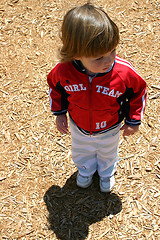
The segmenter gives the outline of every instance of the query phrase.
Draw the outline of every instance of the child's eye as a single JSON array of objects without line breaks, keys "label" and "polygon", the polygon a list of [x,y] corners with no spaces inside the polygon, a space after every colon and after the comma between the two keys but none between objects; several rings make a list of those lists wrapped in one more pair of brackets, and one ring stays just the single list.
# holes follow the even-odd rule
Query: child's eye
[{"label": "child's eye", "polygon": [[103,55],[102,57],[96,59],[96,61],[102,60],[103,59]]}]

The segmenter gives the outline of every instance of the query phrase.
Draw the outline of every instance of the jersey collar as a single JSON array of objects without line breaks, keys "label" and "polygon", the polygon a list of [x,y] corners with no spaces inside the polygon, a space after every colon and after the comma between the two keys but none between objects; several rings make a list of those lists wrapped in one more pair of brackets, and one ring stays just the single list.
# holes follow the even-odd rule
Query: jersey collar
[{"label": "jersey collar", "polygon": [[[85,74],[88,75],[85,68],[80,60],[76,60],[72,61],[73,66],[80,72]],[[95,76],[98,77],[106,75],[106,74],[112,70],[115,64],[115,60],[114,63],[112,65],[106,72],[102,73],[96,73]]]}]

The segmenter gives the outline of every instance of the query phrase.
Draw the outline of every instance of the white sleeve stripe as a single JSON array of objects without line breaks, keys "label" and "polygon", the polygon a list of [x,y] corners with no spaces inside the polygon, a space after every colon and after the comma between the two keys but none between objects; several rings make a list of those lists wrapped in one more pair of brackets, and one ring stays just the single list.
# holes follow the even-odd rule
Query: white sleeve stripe
[{"label": "white sleeve stripe", "polygon": [[49,91],[49,95],[50,103],[50,107],[52,107],[52,102],[51,95],[52,89],[50,87]]},{"label": "white sleeve stripe", "polygon": [[132,65],[132,64],[126,60],[121,58],[117,56],[116,55],[116,59],[117,59],[122,62],[129,64],[131,67]]},{"label": "white sleeve stripe", "polygon": [[145,106],[145,96],[147,92],[147,90],[146,90],[144,95],[142,97],[142,104],[143,104],[141,112],[141,119],[143,119]]},{"label": "white sleeve stripe", "polygon": [[139,77],[141,77],[132,66],[125,62],[120,61],[116,60],[116,62],[122,65],[124,65],[128,67],[134,71]]}]

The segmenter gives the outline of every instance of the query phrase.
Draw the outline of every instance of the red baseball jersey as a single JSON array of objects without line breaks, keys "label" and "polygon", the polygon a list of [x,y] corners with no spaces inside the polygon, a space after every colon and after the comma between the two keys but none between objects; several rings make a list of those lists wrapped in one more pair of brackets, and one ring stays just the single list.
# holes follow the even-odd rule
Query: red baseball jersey
[{"label": "red baseball jersey", "polygon": [[64,63],[58,63],[51,71],[48,75],[47,80],[49,87],[49,91],[50,103],[52,112],[56,115],[64,114],[68,111],[72,119],[78,127],[86,133],[92,134],[93,133],[106,131],[112,128],[125,119],[126,124],[131,125],[139,125],[144,114],[146,99],[146,83],[129,62],[116,56],[115,62],[109,72],[96,74],[95,76],[88,76],[80,61],[76,61]]}]

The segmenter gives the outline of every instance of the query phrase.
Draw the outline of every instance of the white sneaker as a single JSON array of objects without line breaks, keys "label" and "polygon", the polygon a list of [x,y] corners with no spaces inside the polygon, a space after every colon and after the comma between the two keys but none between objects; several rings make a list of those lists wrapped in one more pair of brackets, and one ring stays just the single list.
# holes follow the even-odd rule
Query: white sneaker
[{"label": "white sneaker", "polygon": [[90,186],[92,182],[92,175],[90,176],[83,176],[78,173],[77,178],[77,186],[81,187],[82,188],[86,188]]},{"label": "white sneaker", "polygon": [[115,179],[114,175],[110,177],[105,177],[107,178],[103,177],[100,177],[100,188],[101,192],[110,192],[113,188],[115,184]]}]

